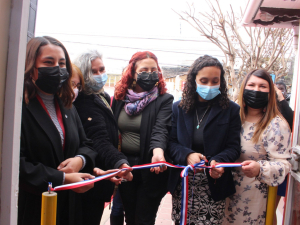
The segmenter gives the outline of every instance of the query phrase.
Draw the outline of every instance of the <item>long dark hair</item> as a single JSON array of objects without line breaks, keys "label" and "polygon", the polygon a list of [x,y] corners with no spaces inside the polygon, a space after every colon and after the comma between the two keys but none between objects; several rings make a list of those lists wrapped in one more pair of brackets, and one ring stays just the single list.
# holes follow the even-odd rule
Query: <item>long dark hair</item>
[{"label": "long dark hair", "polygon": [[48,36],[38,37],[33,38],[28,42],[26,52],[25,70],[24,81],[24,98],[27,105],[30,99],[35,98],[37,91],[36,86],[33,84],[32,79],[33,74],[37,57],[39,56],[41,47],[50,44],[55,45],[61,47],[64,52],[66,60],[66,67],[69,74],[69,78],[63,83],[57,94],[62,101],[65,107],[69,108],[72,106],[72,102],[75,95],[73,91],[71,86],[72,68],[70,59],[67,51],[63,44],[54,38]]},{"label": "long dark hair", "polygon": [[220,96],[210,101],[215,102],[218,98],[219,102],[219,103],[222,108],[225,109],[229,106],[229,100],[228,96],[227,91],[226,81],[224,76],[225,72],[222,65],[221,64],[218,59],[208,55],[205,55],[195,60],[188,72],[187,77],[182,96],[182,99],[179,105],[183,109],[187,112],[195,108],[195,103],[197,100],[196,84],[195,80],[197,75],[199,71],[205,67],[216,67],[220,69],[221,70],[220,83],[220,92],[221,92]]}]

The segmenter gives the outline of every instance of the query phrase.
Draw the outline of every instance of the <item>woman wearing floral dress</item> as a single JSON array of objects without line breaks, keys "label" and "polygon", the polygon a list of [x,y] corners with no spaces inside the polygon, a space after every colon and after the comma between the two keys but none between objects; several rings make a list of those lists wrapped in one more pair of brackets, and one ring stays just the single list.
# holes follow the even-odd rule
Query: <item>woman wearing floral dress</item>
[{"label": "woman wearing floral dress", "polygon": [[283,182],[290,169],[290,165],[287,159],[290,158],[291,148],[291,134],[289,126],[286,121],[279,112],[277,108],[274,86],[270,76],[265,70],[260,69],[253,71],[246,76],[242,84],[240,92],[239,101],[241,109],[240,114],[242,123],[241,136],[241,155],[238,161],[242,163],[242,167],[233,169],[234,180],[235,180],[236,193],[227,199],[225,213],[226,218],[223,224],[265,224],[267,197],[268,186],[277,186]]}]

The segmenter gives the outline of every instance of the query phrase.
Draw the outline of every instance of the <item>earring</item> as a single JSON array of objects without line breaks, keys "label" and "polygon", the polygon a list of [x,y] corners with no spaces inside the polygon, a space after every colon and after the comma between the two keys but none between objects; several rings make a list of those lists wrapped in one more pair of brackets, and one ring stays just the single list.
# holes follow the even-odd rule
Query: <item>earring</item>
[{"label": "earring", "polygon": [[158,86],[158,82],[156,82],[155,86]]},{"label": "earring", "polygon": [[265,113],[267,109],[266,106],[263,110],[264,114]]},{"label": "earring", "polygon": [[133,80],[132,85],[131,84],[132,88],[134,88],[136,87],[136,80]]}]

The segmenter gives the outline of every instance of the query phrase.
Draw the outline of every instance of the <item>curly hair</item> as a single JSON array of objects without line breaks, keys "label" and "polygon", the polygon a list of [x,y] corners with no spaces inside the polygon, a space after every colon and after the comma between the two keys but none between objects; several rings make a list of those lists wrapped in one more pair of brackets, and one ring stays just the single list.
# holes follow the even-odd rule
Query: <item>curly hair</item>
[{"label": "curly hair", "polygon": [[185,86],[183,91],[181,103],[180,101],[179,106],[180,107],[186,111],[186,113],[194,109],[197,99],[198,95],[196,91],[196,85],[197,87],[195,80],[197,75],[199,71],[205,67],[216,67],[220,69],[221,70],[220,83],[220,92],[221,92],[220,96],[211,100],[213,104],[214,103],[219,100],[219,103],[222,108],[225,109],[229,106],[229,100],[227,92],[227,88],[226,81],[224,76],[225,72],[222,65],[219,61],[219,60],[213,57],[208,55],[204,55],[195,60],[188,72]]},{"label": "curly hair", "polygon": [[129,89],[132,84],[134,75],[136,71],[136,63],[141,60],[148,58],[152,58],[156,63],[158,68],[159,74],[158,73],[159,78],[158,87],[160,95],[161,95],[165,94],[167,90],[166,88],[166,84],[163,78],[161,68],[159,67],[157,58],[152,52],[148,51],[144,51],[142,52],[138,52],[133,55],[129,62],[129,64],[124,70],[121,77],[120,81],[116,84],[115,88],[115,92],[114,96],[116,100],[124,100],[126,94],[128,89]]}]

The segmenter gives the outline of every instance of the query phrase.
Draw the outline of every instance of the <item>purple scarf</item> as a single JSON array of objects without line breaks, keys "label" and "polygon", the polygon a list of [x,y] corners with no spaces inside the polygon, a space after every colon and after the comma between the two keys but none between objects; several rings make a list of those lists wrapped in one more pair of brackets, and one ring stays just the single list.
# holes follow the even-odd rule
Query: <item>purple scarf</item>
[{"label": "purple scarf", "polygon": [[148,92],[147,91],[139,93],[132,92],[134,91],[130,89],[128,89],[128,90],[124,100],[125,104],[124,108],[126,113],[130,116],[132,116],[139,115],[148,104],[153,101],[158,97],[159,93],[158,89],[156,86]]}]

